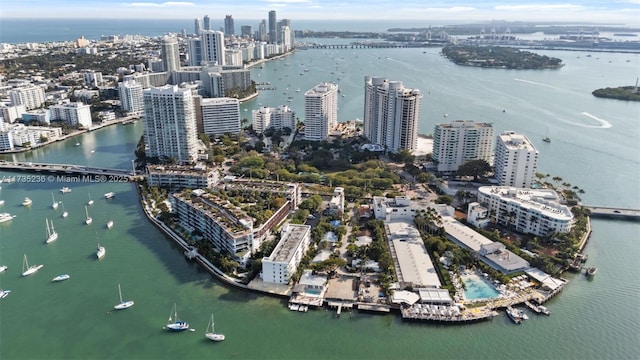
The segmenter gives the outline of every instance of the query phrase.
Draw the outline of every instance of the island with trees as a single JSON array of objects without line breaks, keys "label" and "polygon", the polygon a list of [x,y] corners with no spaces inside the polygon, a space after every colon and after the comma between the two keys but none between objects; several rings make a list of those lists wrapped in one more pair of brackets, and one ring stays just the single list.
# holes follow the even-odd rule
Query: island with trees
[{"label": "island with trees", "polygon": [[445,46],[442,50],[442,54],[457,65],[472,66],[487,68],[518,69],[556,69],[563,66],[561,59],[519,50],[515,48],[495,46],[457,45]]},{"label": "island with trees", "polygon": [[610,87],[598,89],[593,91],[592,94],[597,97],[604,98],[623,100],[632,101],[640,101],[640,92],[637,85],[633,86]]}]

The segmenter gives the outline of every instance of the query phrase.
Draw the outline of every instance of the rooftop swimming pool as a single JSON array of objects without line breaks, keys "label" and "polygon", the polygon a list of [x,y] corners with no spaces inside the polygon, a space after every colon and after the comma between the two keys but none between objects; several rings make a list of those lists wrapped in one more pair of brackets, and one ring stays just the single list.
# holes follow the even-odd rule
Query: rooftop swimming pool
[{"label": "rooftop swimming pool", "polygon": [[500,294],[500,292],[486,282],[481,278],[476,275],[466,275],[461,277],[461,278],[464,283],[466,288],[464,292],[466,299],[471,300],[486,299],[490,299],[497,298]]}]

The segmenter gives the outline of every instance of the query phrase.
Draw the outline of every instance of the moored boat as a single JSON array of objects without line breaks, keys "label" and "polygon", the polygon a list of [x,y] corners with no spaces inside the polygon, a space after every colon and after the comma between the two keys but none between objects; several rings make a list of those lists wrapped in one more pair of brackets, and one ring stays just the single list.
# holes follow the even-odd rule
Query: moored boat
[{"label": "moored boat", "polygon": [[212,314],[206,330],[205,332],[205,336],[209,339],[213,341],[221,341],[225,340],[225,336],[224,334],[216,333],[214,329],[214,318],[213,314]]},{"label": "moored boat", "polygon": [[114,309],[119,310],[121,310],[126,309],[134,305],[134,301],[131,300],[123,301],[121,291],[121,287],[119,283],[118,285],[119,293],[119,297],[120,301],[116,306],[115,304]]},{"label": "moored boat", "polygon": [[1,273],[5,272],[8,268],[9,267],[5,265],[1,265],[3,266],[0,266],[0,273]]},{"label": "moored boat", "polygon": [[0,299],[7,297],[11,291],[12,290],[4,290],[0,289]]},{"label": "moored boat", "polygon": [[58,239],[58,234],[55,230],[53,226],[53,222],[46,219],[46,232],[47,234],[46,243],[50,243]]},{"label": "moored boat", "polygon": [[510,306],[506,308],[506,312],[508,316],[513,322],[517,324],[521,324],[523,320],[521,316],[521,312],[513,307]]},{"label": "moored boat", "polygon": [[113,192],[107,192],[109,193],[105,193],[104,196],[106,199],[110,199],[114,197],[115,195],[115,193]]},{"label": "moored boat", "polygon": [[589,267],[586,269],[586,273],[585,273],[587,277],[592,277],[597,273],[598,269],[595,267]]},{"label": "moored boat", "polygon": [[0,223],[4,222],[9,221],[16,217],[15,215],[12,215],[8,213],[0,213]]},{"label": "moored boat", "polygon": [[60,189],[60,192],[63,193],[67,193],[71,192],[71,189],[68,187],[64,187]]},{"label": "moored boat", "polygon": [[96,252],[96,256],[98,260],[100,260],[106,255],[106,251],[105,247],[102,246],[101,247],[99,243],[98,244]]},{"label": "moored boat", "polygon": [[41,265],[35,265],[29,266],[28,261],[26,254],[25,253],[23,260],[23,269],[22,276],[28,276],[34,274],[40,270],[44,265],[40,264]]},{"label": "moored boat", "polygon": [[25,198],[22,203],[23,206],[28,206],[32,205],[32,201],[29,197],[25,197]]},{"label": "moored boat", "polygon": [[57,276],[52,279],[52,282],[58,282],[62,281],[67,280],[70,278],[70,275],[66,274],[62,274]]},{"label": "moored boat", "polygon": [[167,322],[167,324],[165,328],[171,331],[177,332],[182,331],[189,329],[189,323],[181,320],[179,320],[177,313],[177,308],[175,303],[172,311]]},{"label": "moored boat", "polygon": [[114,224],[113,220],[109,220],[106,225],[107,229],[111,229],[112,228]]}]

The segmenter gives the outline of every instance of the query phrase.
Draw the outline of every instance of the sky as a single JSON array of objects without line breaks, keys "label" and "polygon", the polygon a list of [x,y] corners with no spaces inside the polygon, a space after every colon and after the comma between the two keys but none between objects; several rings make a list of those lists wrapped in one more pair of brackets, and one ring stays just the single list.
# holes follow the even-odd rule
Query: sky
[{"label": "sky", "polygon": [[223,19],[225,15],[231,15],[236,19],[265,19],[269,10],[276,10],[278,19],[286,18],[293,20],[394,20],[475,21],[504,20],[508,21],[569,22],[616,24],[640,26],[640,0],[570,0],[562,1],[526,0],[201,0],[179,1],[145,0],[120,1],[116,0],[0,0],[0,18],[101,18],[160,19],[195,19],[208,15],[214,20]]}]

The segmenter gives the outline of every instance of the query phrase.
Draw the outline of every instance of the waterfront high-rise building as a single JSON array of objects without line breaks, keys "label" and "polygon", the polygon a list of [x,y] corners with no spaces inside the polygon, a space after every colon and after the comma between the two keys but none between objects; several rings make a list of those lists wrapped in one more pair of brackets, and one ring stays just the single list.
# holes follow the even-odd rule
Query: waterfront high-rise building
[{"label": "waterfront high-rise building", "polygon": [[195,32],[194,33],[199,36],[202,29],[201,22],[199,18],[196,18],[194,22],[194,27]]},{"label": "waterfront high-rise building", "polygon": [[235,35],[235,29],[234,20],[232,16],[233,15],[226,15],[224,21],[224,32],[226,36],[230,36]]},{"label": "waterfront high-rise building", "polygon": [[268,27],[269,25],[269,42],[273,44],[277,44],[278,39],[277,38],[277,27],[276,10],[271,10],[273,11],[269,11],[268,16],[269,22]]},{"label": "waterfront high-rise building", "polygon": [[499,185],[520,188],[530,188],[533,183],[537,169],[538,151],[528,138],[522,134],[518,134],[512,131],[506,131],[497,136],[494,160],[495,172],[495,177]]},{"label": "waterfront high-rise building", "polygon": [[138,116],[144,114],[143,90],[143,86],[134,80],[126,80],[118,84],[119,96],[122,110],[126,111],[129,115]]},{"label": "waterfront high-rise building", "polygon": [[488,123],[478,123],[471,121],[456,120],[448,124],[436,124],[434,131],[434,140],[432,158],[438,163],[438,172],[454,172],[458,170],[459,166],[471,160],[484,160],[491,164],[492,162],[492,155],[494,134],[493,125]]},{"label": "waterfront high-rise building", "polygon": [[202,43],[200,38],[190,38],[187,43],[188,65],[191,66],[200,66],[202,63]]},{"label": "waterfront high-rise building", "polygon": [[179,88],[175,85],[167,85],[162,87],[154,87],[144,90],[143,94],[145,114],[144,121],[144,139],[148,156],[163,159],[173,159],[182,164],[193,163],[197,158],[197,145],[196,112],[194,98],[191,90]]},{"label": "waterfront high-rise building", "polygon": [[383,78],[365,76],[364,132],[365,137],[372,143],[384,146],[388,151],[395,152],[401,149],[416,150],[422,95],[418,89],[405,88],[401,81],[389,81]]},{"label": "waterfront high-rise building", "polygon": [[202,61],[210,64],[225,65],[225,54],[224,35],[222,32],[210,30],[203,30],[200,35],[201,39]]},{"label": "waterfront high-rise building", "polygon": [[237,134],[240,133],[241,124],[239,100],[235,98],[223,97],[217,98],[206,98],[200,100],[200,107],[202,122],[202,132],[208,135]]},{"label": "waterfront high-rise building", "polygon": [[56,105],[49,107],[51,119],[54,120],[61,120],[71,126],[77,126],[88,129],[92,124],[90,105],[84,104],[81,102],[71,102],[73,103],[68,103]]},{"label": "waterfront high-rise building", "polygon": [[163,65],[164,71],[171,72],[180,69],[180,64],[178,43],[176,38],[171,36],[166,36],[163,40],[161,48],[162,63]]},{"label": "waterfront high-rise building", "polygon": [[211,25],[211,21],[209,16],[207,15],[205,15],[203,19],[203,29],[206,30],[212,30]]},{"label": "waterfront high-rise building", "polygon": [[16,87],[9,91],[10,101],[11,99],[11,105],[15,106],[20,105],[24,105],[26,110],[30,110],[38,108],[42,106],[46,102],[45,93],[44,89],[40,86],[34,85],[27,81],[18,84]]},{"label": "waterfront high-rise building", "polygon": [[317,85],[305,93],[305,103],[304,107],[305,115],[304,123],[305,127],[305,140],[319,141],[327,138],[331,129],[337,124],[338,103],[338,84],[325,82]]},{"label": "waterfront high-rise building", "polygon": [[256,133],[260,134],[271,127],[275,130],[281,130],[287,127],[293,131],[295,128],[295,113],[288,106],[282,105],[277,108],[267,107],[261,107],[257,110],[252,110],[252,123],[253,129]]}]

